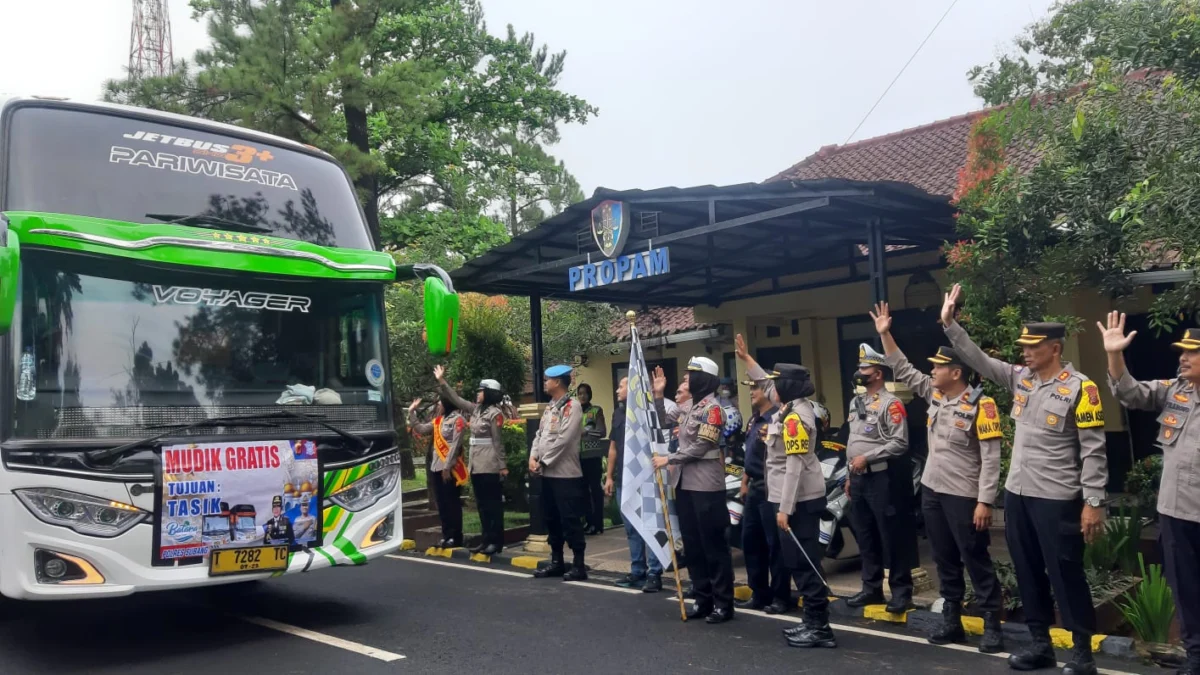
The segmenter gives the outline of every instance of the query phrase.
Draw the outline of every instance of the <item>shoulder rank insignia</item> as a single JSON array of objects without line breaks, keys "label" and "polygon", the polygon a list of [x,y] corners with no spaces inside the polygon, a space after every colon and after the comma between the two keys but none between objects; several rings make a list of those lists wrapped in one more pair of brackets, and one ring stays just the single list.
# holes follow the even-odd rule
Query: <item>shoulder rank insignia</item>
[{"label": "shoulder rank insignia", "polygon": [[1064,370],[1057,378],[1058,381],[1065,382],[1069,380],[1071,376],[1070,372]]}]

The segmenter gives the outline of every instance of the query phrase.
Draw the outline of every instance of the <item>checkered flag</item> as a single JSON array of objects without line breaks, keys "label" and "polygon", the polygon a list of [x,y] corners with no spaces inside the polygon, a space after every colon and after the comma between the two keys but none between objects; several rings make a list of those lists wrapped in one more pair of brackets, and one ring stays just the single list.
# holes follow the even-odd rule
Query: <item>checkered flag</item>
[{"label": "checkered flag", "polygon": [[672,560],[671,546],[677,551],[682,549],[674,499],[669,486],[664,479],[670,517],[670,532],[675,535],[675,541],[671,542],[657,485],[655,479],[652,458],[654,454],[665,455],[668,451],[668,442],[654,404],[651,376],[646,366],[636,327],[631,327],[631,347],[629,363],[623,467],[621,512],[624,519],[632,524],[665,569],[671,568]]}]

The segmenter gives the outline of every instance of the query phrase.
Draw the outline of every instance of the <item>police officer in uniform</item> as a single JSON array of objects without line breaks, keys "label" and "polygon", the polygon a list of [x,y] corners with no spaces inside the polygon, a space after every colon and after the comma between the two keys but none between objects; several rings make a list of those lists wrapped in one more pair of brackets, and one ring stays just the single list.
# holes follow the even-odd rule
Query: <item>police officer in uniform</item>
[{"label": "police officer in uniform", "polygon": [[292,524],[289,518],[282,513],[283,502],[280,494],[272,497],[272,511],[273,517],[265,523],[264,545],[291,545],[295,543],[295,538]]},{"label": "police officer in uniform", "polygon": [[1008,658],[1010,667],[1019,671],[1055,667],[1056,660],[1049,632],[1057,603],[1064,627],[1073,632],[1074,655],[1063,671],[1064,675],[1096,674],[1090,639],[1096,630],[1096,618],[1083,563],[1084,543],[1103,533],[1108,475],[1103,413],[1097,385],[1061,358],[1067,329],[1060,323],[1025,323],[1017,343],[1023,347],[1024,366],[1011,365],[985,355],[955,320],[955,307],[962,294],[957,284],[946,296],[941,314],[945,332],[956,352],[970,368],[1014,393],[1011,416],[1016,426],[1005,503],[1006,538],[1014,564],[1024,609],[1033,640],[1033,646]]},{"label": "police officer in uniform", "polygon": [[1000,618],[1002,606],[1001,588],[988,550],[993,506],[998,493],[1002,434],[996,402],[968,384],[972,372],[953,349],[941,346],[929,361],[933,364],[931,376],[919,372],[908,360],[891,335],[891,319],[888,303],[879,303],[871,314],[885,350],[887,365],[892,368],[897,380],[908,385],[915,395],[928,402],[928,456],[922,477],[922,509],[937,568],[943,601],[943,626],[929,637],[931,644],[965,643],[966,637],[961,618],[965,593],[964,564],[970,576],[984,621],[984,633],[978,649],[984,653],[998,653],[1004,649]]},{"label": "police officer in uniform", "polygon": [[[568,395],[572,372],[571,366],[559,365],[545,369],[543,386],[551,401],[544,412],[530,450],[529,471],[542,476],[541,500],[552,556],[548,566],[534,572],[534,578],[562,577],[564,581],[581,581],[587,579],[584,557],[585,543],[583,520],[585,513],[583,475],[580,463],[579,448],[583,429],[581,405]],[[572,566],[568,570],[564,561],[564,542],[569,545],[574,555]]]},{"label": "police officer in uniform", "polygon": [[666,456],[656,456],[653,461],[656,468],[672,467],[668,477],[675,491],[679,522],[695,599],[687,619],[705,618],[708,623],[722,623],[732,619],[734,611],[732,556],[725,532],[731,523],[725,500],[725,472],[719,444],[725,421],[724,412],[715,395],[719,383],[717,363],[705,357],[693,357],[687,365],[688,387],[691,399],[668,416],[663,398],[667,380],[661,368],[656,368],[653,383],[656,406],[659,416],[679,426],[678,450]]},{"label": "police officer in uniform", "polygon": [[[768,427],[779,408],[770,392],[774,388],[766,379],[759,381],[748,380],[742,384],[749,387],[753,415],[750,420],[744,443],[744,469],[741,490],[744,507],[742,530],[742,548],[747,569],[748,584],[752,591],[752,598],[741,607],[764,610],[768,614],[786,613],[791,607],[790,582],[782,554],[780,532],[775,523],[778,506],[768,500],[766,465],[767,455],[766,443]],[[737,335],[735,339],[735,352],[738,358],[747,364],[748,371],[758,367],[748,353],[743,336]]]},{"label": "police officer in uniform", "polygon": [[[776,524],[779,529],[784,561],[803,600],[804,622],[784,631],[790,646],[801,648],[835,648],[836,640],[828,621],[828,591],[816,567],[822,558],[819,537],[820,516],[826,507],[825,482],[815,444],[819,441],[818,418],[809,398],[815,391],[808,368],[794,364],[778,363],[769,374],[747,356],[749,377],[771,398],[783,406],[771,416],[767,434],[767,478],[770,503],[776,512]],[[738,335],[739,357],[744,345]]]},{"label": "police officer in uniform", "polygon": [[854,378],[855,383],[866,391],[852,399],[848,415],[849,435],[847,443],[850,477],[847,486],[851,500],[851,522],[863,559],[862,590],[846,601],[850,607],[884,603],[882,587],[885,565],[888,569],[892,597],[885,609],[892,613],[902,613],[912,608],[913,584],[912,569],[916,564],[916,537],[910,498],[904,498],[903,490],[892,490],[892,480],[910,482],[907,491],[911,495],[911,465],[907,457],[908,443],[907,414],[902,402],[885,387],[884,372],[885,358],[868,345],[862,344],[859,351],[859,369]]},{"label": "police officer in uniform", "polygon": [[1108,358],[1109,385],[1115,397],[1125,406],[1134,409],[1160,411],[1157,442],[1163,451],[1163,470],[1157,505],[1166,576],[1175,596],[1181,622],[1181,636],[1187,652],[1187,663],[1179,673],[1186,675],[1200,675],[1200,578],[1194,569],[1200,556],[1200,492],[1193,482],[1200,458],[1200,328],[1188,328],[1182,339],[1173,345],[1180,353],[1178,374],[1173,380],[1135,381],[1125,366],[1123,352],[1137,332],[1125,335],[1126,315],[1114,312],[1109,315],[1107,328],[1100,325]]}]

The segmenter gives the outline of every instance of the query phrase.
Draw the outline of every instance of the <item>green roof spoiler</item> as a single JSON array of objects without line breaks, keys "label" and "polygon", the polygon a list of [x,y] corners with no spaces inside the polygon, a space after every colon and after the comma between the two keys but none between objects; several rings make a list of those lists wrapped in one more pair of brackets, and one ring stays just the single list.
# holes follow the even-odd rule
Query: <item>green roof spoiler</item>
[{"label": "green roof spoiler", "polygon": [[441,356],[453,353],[457,346],[460,308],[459,299],[449,275],[440,267],[430,264],[413,264],[411,265],[398,265],[396,271],[396,281],[402,281],[419,278],[424,279],[424,301],[426,342],[431,355]]}]

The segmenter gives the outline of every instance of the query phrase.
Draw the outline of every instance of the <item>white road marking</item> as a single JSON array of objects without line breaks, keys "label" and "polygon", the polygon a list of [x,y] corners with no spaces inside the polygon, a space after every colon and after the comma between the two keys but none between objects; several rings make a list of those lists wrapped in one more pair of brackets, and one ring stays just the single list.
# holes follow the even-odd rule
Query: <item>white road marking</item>
[{"label": "white road marking", "polygon": [[[479,566],[461,564],[447,561],[412,557],[399,555],[388,555],[384,557],[405,561],[410,561],[428,564],[468,569],[474,571],[525,578],[532,578],[532,574]],[[603,585],[585,581],[583,582],[559,582],[574,586],[583,586],[621,593],[643,595],[642,591],[637,589],[628,589],[610,585]]]},{"label": "white road marking", "polygon": [[[840,631],[923,645],[929,647],[955,650],[981,656],[990,656],[1005,659],[1010,655],[1006,652],[994,654],[983,654],[973,647],[958,644],[942,645],[933,645],[921,637],[900,634],[845,624],[831,624],[832,627]],[[447,561],[427,559],[400,555],[387,555],[386,557],[398,560],[453,567],[465,570],[526,578],[531,578],[530,574],[480,566],[460,564]],[[573,586],[643,595],[642,591],[588,582],[566,582]],[[746,614],[789,623],[800,623],[800,620],[788,615],[770,615],[757,610],[736,609],[737,614]],[[1100,668],[1097,672],[1103,675],[1137,675],[1133,673]],[[678,604],[678,598],[668,593],[663,599]],[[1065,663],[1059,663],[1058,668],[1064,667]]]},{"label": "white road marking", "polygon": [[240,620],[274,630],[366,656],[385,662],[390,662],[405,659],[403,655],[391,652],[291,625],[260,617],[237,615]]},{"label": "white road marking", "polygon": [[[831,627],[841,631],[889,639],[927,646],[960,651],[983,656],[988,656],[1007,659],[1010,654],[1006,651],[994,654],[985,654],[970,646],[957,644],[939,645],[933,645],[924,638],[909,635],[905,635],[856,626],[830,623]],[[799,624],[800,620],[787,615],[770,615],[758,610],[737,609],[736,614],[747,614],[785,622]],[[1100,668],[1097,672],[1106,675],[1135,675],[1137,674]],[[678,602],[675,596],[668,598],[673,602]],[[1066,663],[1058,663],[1059,668],[1065,667]]]}]

